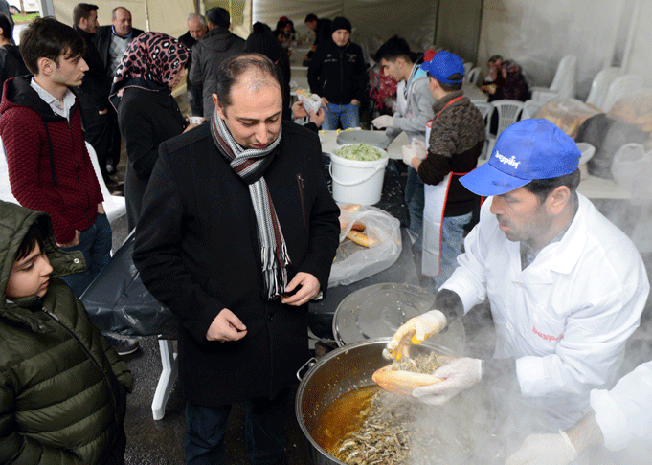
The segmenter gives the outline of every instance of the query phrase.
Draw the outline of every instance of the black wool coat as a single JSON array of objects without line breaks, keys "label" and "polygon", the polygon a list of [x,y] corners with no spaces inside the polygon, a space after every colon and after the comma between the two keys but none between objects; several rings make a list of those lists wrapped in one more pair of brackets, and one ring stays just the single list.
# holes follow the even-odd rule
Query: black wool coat
[{"label": "black wool coat", "polygon": [[[196,405],[214,407],[263,396],[273,397],[278,391],[296,380],[296,372],[308,358],[307,329],[307,305],[298,307],[281,304],[279,300],[268,300],[264,294],[256,220],[248,186],[235,173],[224,156],[218,152],[212,137],[209,122],[160,145],[159,157],[146,191],[136,234],[133,259],[149,292],[168,307],[180,320],[179,349],[181,382],[188,401]],[[331,266],[339,240],[339,210],[327,189],[323,174],[320,142],[314,133],[294,123],[283,121],[281,144],[264,176],[280,222],[291,263],[288,269],[288,282],[300,271],[317,277],[325,291]],[[213,320],[224,307],[232,310],[247,327],[248,334],[238,342],[207,342],[205,335]]]}]

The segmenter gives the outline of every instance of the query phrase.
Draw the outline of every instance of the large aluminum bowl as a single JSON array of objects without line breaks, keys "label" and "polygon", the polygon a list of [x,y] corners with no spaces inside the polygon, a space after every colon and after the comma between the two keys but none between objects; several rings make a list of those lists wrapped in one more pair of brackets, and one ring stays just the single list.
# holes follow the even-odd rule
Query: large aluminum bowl
[{"label": "large aluminum bowl", "polygon": [[[298,422],[308,442],[308,452],[314,465],[347,465],[326,452],[314,439],[313,435],[321,426],[319,422],[322,415],[328,406],[335,400],[353,389],[372,385],[371,376],[374,371],[388,363],[381,355],[382,350],[391,338],[379,338],[345,345],[330,352],[309,369],[303,378],[297,392],[295,404],[295,411]],[[429,353],[433,351],[442,355],[457,356],[448,349],[427,341],[421,344],[412,346],[411,357],[422,352]],[[490,407],[488,415],[492,415],[493,408]]]}]

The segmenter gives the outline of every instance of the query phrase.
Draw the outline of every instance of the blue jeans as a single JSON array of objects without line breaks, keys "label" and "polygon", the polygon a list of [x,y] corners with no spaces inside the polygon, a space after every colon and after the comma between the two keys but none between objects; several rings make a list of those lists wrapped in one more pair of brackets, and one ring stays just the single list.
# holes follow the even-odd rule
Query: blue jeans
[{"label": "blue jeans", "polygon": [[[245,428],[245,434],[247,454],[253,465],[274,465],[283,463],[284,453],[284,410],[289,397],[289,388],[284,388],[274,399],[258,398],[245,402],[246,413]],[[184,443],[186,465],[224,465],[225,461],[224,437],[231,405],[213,408],[199,406],[187,403],[186,410]]]},{"label": "blue jeans", "polygon": [[439,288],[453,273],[458,265],[457,258],[461,252],[464,234],[464,226],[470,222],[472,217],[472,212],[463,215],[454,217],[444,217],[442,227],[441,246],[440,269],[439,275],[433,279],[434,288],[430,289],[431,292],[436,292]]},{"label": "blue jeans", "polygon": [[74,292],[77,297],[81,296],[88,286],[102,270],[110,260],[110,255],[112,244],[112,231],[106,214],[102,213],[98,213],[95,221],[91,227],[84,231],[79,231],[79,244],[73,247],[62,249],[67,252],[77,251],[81,251],[84,257],[86,264],[86,269],[84,272],[63,277],[62,278]]},{"label": "blue jeans", "polygon": [[325,114],[325,120],[322,126],[323,130],[334,130],[338,128],[338,122],[341,121],[343,129],[360,126],[359,111],[359,105],[350,103],[348,104],[337,104],[329,102]]}]

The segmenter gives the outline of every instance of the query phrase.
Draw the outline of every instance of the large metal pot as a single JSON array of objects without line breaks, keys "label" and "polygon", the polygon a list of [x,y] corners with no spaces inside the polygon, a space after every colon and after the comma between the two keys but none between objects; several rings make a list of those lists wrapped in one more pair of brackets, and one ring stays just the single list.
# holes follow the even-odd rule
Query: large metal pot
[{"label": "large metal pot", "polygon": [[[313,463],[317,465],[346,465],[326,452],[313,438],[313,432],[320,428],[319,421],[325,409],[336,399],[353,389],[372,385],[371,376],[374,371],[388,363],[381,355],[382,350],[392,338],[378,338],[345,345],[330,352],[309,369],[303,378],[297,393],[295,405],[295,411],[298,422],[309,443],[308,451]],[[429,353],[434,351],[442,355],[456,356],[451,351],[444,347],[426,341],[422,344],[412,346],[413,356],[421,352]]]}]

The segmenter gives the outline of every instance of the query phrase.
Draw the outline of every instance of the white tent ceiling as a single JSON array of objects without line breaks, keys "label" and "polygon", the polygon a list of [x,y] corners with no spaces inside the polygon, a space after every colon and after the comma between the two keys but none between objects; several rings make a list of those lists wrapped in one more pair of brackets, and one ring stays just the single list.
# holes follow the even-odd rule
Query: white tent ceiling
[{"label": "white tent ceiling", "polygon": [[[477,63],[482,66],[488,56],[497,53],[520,61],[533,84],[546,84],[550,82],[558,61],[563,55],[571,53],[578,56],[578,98],[586,97],[593,77],[602,66],[623,65],[626,72],[634,72],[644,75],[647,86],[652,86],[652,31],[648,19],[652,14],[652,2],[648,0],[550,0],[544,2],[532,2],[528,0],[483,0],[481,13],[460,11],[460,15],[469,14],[481,14],[481,27]],[[395,33],[404,36],[417,49],[424,49],[433,42],[439,0],[211,0],[206,2],[206,8],[218,5],[228,7],[230,2],[241,16],[234,18],[234,31],[245,38],[253,22],[262,21],[274,28],[280,16],[285,15],[293,20],[298,31],[306,31],[302,20],[309,11],[330,18],[339,15],[348,16],[354,28],[353,38],[371,55],[381,43]],[[195,0],[132,0],[110,1],[93,1],[100,7],[99,16],[101,24],[110,24],[111,10],[117,6],[126,6],[132,13],[134,27],[148,30],[166,32],[176,37],[186,31],[186,16],[195,9]],[[76,0],[42,0],[45,12],[53,11],[58,19],[69,24]],[[204,10],[204,4],[199,2],[200,9]]]}]

